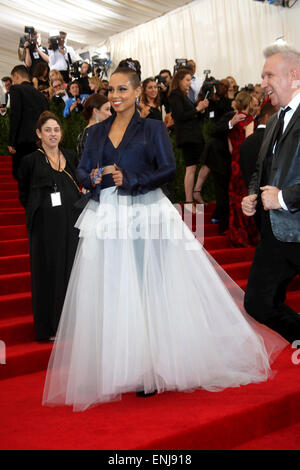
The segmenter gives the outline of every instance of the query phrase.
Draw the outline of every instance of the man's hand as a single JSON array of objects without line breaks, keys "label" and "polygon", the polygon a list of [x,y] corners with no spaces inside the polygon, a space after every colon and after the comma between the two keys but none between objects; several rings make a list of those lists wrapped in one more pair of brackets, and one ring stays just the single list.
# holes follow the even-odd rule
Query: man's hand
[{"label": "man's hand", "polygon": [[16,152],[15,148],[12,146],[8,146],[8,151],[9,149],[10,154],[15,154]]},{"label": "man's hand", "polygon": [[281,209],[281,206],[279,202],[278,195],[278,193],[281,191],[277,188],[278,187],[266,185],[268,186],[260,187],[260,189],[262,192],[261,197],[264,209],[264,210],[277,209]]},{"label": "man's hand", "polygon": [[256,212],[257,199],[257,195],[256,194],[252,194],[243,198],[241,204],[242,210],[245,216],[253,216]]}]

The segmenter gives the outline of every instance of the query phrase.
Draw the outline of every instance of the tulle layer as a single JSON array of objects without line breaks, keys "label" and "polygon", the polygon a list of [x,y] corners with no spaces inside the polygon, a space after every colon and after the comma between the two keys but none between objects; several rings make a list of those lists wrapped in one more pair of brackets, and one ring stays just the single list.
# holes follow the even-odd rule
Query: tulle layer
[{"label": "tulle layer", "polygon": [[75,412],[100,403],[120,398],[121,393],[140,390],[147,392],[170,390],[192,390],[199,387],[211,391],[267,380],[271,374],[270,362],[287,344],[280,336],[252,320],[242,309],[243,293],[194,238],[171,203],[159,189],[140,196],[119,196],[115,187],[101,191],[101,205],[91,200],[77,221],[81,237],[75,259],[55,344],[50,359],[42,404],[53,405],[61,404],[72,405]]}]

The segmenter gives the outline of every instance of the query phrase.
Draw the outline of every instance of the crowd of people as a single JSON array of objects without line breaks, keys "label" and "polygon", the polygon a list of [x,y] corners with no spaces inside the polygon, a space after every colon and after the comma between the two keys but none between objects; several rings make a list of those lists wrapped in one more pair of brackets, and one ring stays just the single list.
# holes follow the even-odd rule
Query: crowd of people
[{"label": "crowd of people", "polygon": [[[249,313],[291,342],[300,331],[299,316],[290,309],[283,308],[287,283],[299,270],[298,260],[291,261],[299,246],[290,251],[285,246],[287,242],[298,245],[297,235],[281,235],[272,240],[273,212],[267,218],[265,211],[280,210],[279,224],[291,224],[288,213],[299,212],[299,182],[293,173],[288,173],[295,189],[279,192],[285,205],[276,206],[269,184],[279,181],[270,177],[258,158],[271,132],[269,121],[273,123],[280,108],[288,106],[293,110],[294,85],[285,85],[289,92],[280,94],[271,78],[272,73],[280,75],[282,65],[294,67],[300,78],[300,61],[298,52],[275,49],[266,56],[271,69],[263,69],[263,83],[240,89],[232,76],[219,80],[196,77],[196,63],[192,59],[173,73],[164,68],[157,76],[142,80],[139,60],[123,59],[106,84],[92,73],[89,63],[82,63],[80,79],[74,80],[62,66],[62,58],[73,53],[65,47],[65,35],[61,42],[64,52],[42,50],[34,55],[26,51],[25,64],[14,67],[10,76],[2,79],[6,89],[6,106],[10,106],[10,131],[9,150],[13,157],[13,173],[18,182],[21,202],[25,208],[30,247],[33,308],[37,340],[55,340],[45,388],[44,403],[71,403],[75,409],[84,409],[93,404],[113,399],[123,392],[134,390],[144,397],[165,390],[183,390],[201,387],[209,390],[264,380],[270,376],[269,345],[278,350],[286,344],[270,331],[262,329],[242,313],[228,293],[228,277],[224,283],[211,267],[211,260],[200,245],[191,251],[185,249],[184,240],[163,239],[162,234],[168,216],[180,231],[185,232],[181,218],[160,188],[173,178],[176,170],[170,135],[174,134],[177,147],[181,149],[186,169],[183,183],[187,204],[203,203],[202,189],[210,172],[215,183],[216,207],[211,222],[218,223],[220,233],[225,233],[232,245],[243,247],[261,245],[261,235],[267,232],[270,254],[267,260],[275,263],[270,250],[282,250],[281,264],[287,268],[277,278],[270,301],[255,280],[263,259],[255,260],[251,286],[245,294]],[[63,120],[75,112],[82,113],[87,124],[78,137],[77,155],[61,147],[62,127],[60,118],[49,110],[49,101],[64,104]],[[106,236],[111,230],[132,228],[135,204],[145,207],[141,224],[147,236],[140,238]],[[254,308],[258,303],[257,290],[270,315]],[[204,139],[203,124],[206,120],[211,124],[209,140]],[[158,225],[159,239],[152,239],[147,230]],[[264,217],[256,210],[259,187],[262,192],[259,201]],[[216,339],[224,341],[220,355],[215,349]],[[155,219],[148,208],[154,205],[159,209]],[[272,151],[278,149],[278,135],[272,142]],[[82,211],[80,201],[84,192],[86,205]],[[183,304],[181,291],[189,301]],[[205,293],[205,301],[200,301],[200,293]]]}]

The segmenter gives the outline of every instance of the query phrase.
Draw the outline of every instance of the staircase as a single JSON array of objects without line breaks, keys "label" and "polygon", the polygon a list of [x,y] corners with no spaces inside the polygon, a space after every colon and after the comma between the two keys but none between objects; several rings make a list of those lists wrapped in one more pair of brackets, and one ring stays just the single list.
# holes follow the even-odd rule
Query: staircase
[{"label": "staircase", "polygon": [[[6,347],[6,366],[0,366],[0,380],[40,371],[46,368],[51,350],[52,344],[35,341],[32,313],[30,285],[30,263],[28,251],[28,241],[25,223],[25,213],[18,200],[17,184],[11,175],[11,157],[1,156],[0,161],[0,313],[0,340],[4,342]],[[254,252],[254,248],[231,248],[226,237],[218,234],[218,227],[209,223],[215,204],[208,204],[205,208],[205,223],[204,230],[205,238],[204,247],[238,284],[241,288],[245,289]],[[290,285],[287,297],[287,303],[293,308],[300,312],[300,281],[297,277]]]}]

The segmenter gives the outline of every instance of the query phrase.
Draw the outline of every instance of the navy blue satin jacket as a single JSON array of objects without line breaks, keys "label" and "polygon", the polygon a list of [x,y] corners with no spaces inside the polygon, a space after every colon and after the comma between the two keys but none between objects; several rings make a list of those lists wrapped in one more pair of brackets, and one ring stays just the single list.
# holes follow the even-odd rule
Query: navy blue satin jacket
[{"label": "navy blue satin jacket", "polygon": [[[127,128],[122,140],[117,149],[117,159],[116,163],[122,171],[123,175],[123,185],[118,188],[119,194],[124,195],[133,195],[143,194],[155,189],[170,181],[175,174],[176,169],[175,160],[171,143],[165,124],[161,121],[141,118],[137,110],[131,120]],[[102,122],[94,125],[90,127],[87,140],[84,149],[82,157],[76,171],[77,177],[84,187],[91,190],[91,197],[95,200],[99,200],[99,196],[101,189],[100,184],[93,188],[91,184],[90,175],[91,170],[98,166],[102,167],[104,145],[110,129],[115,117],[112,116]]]}]

